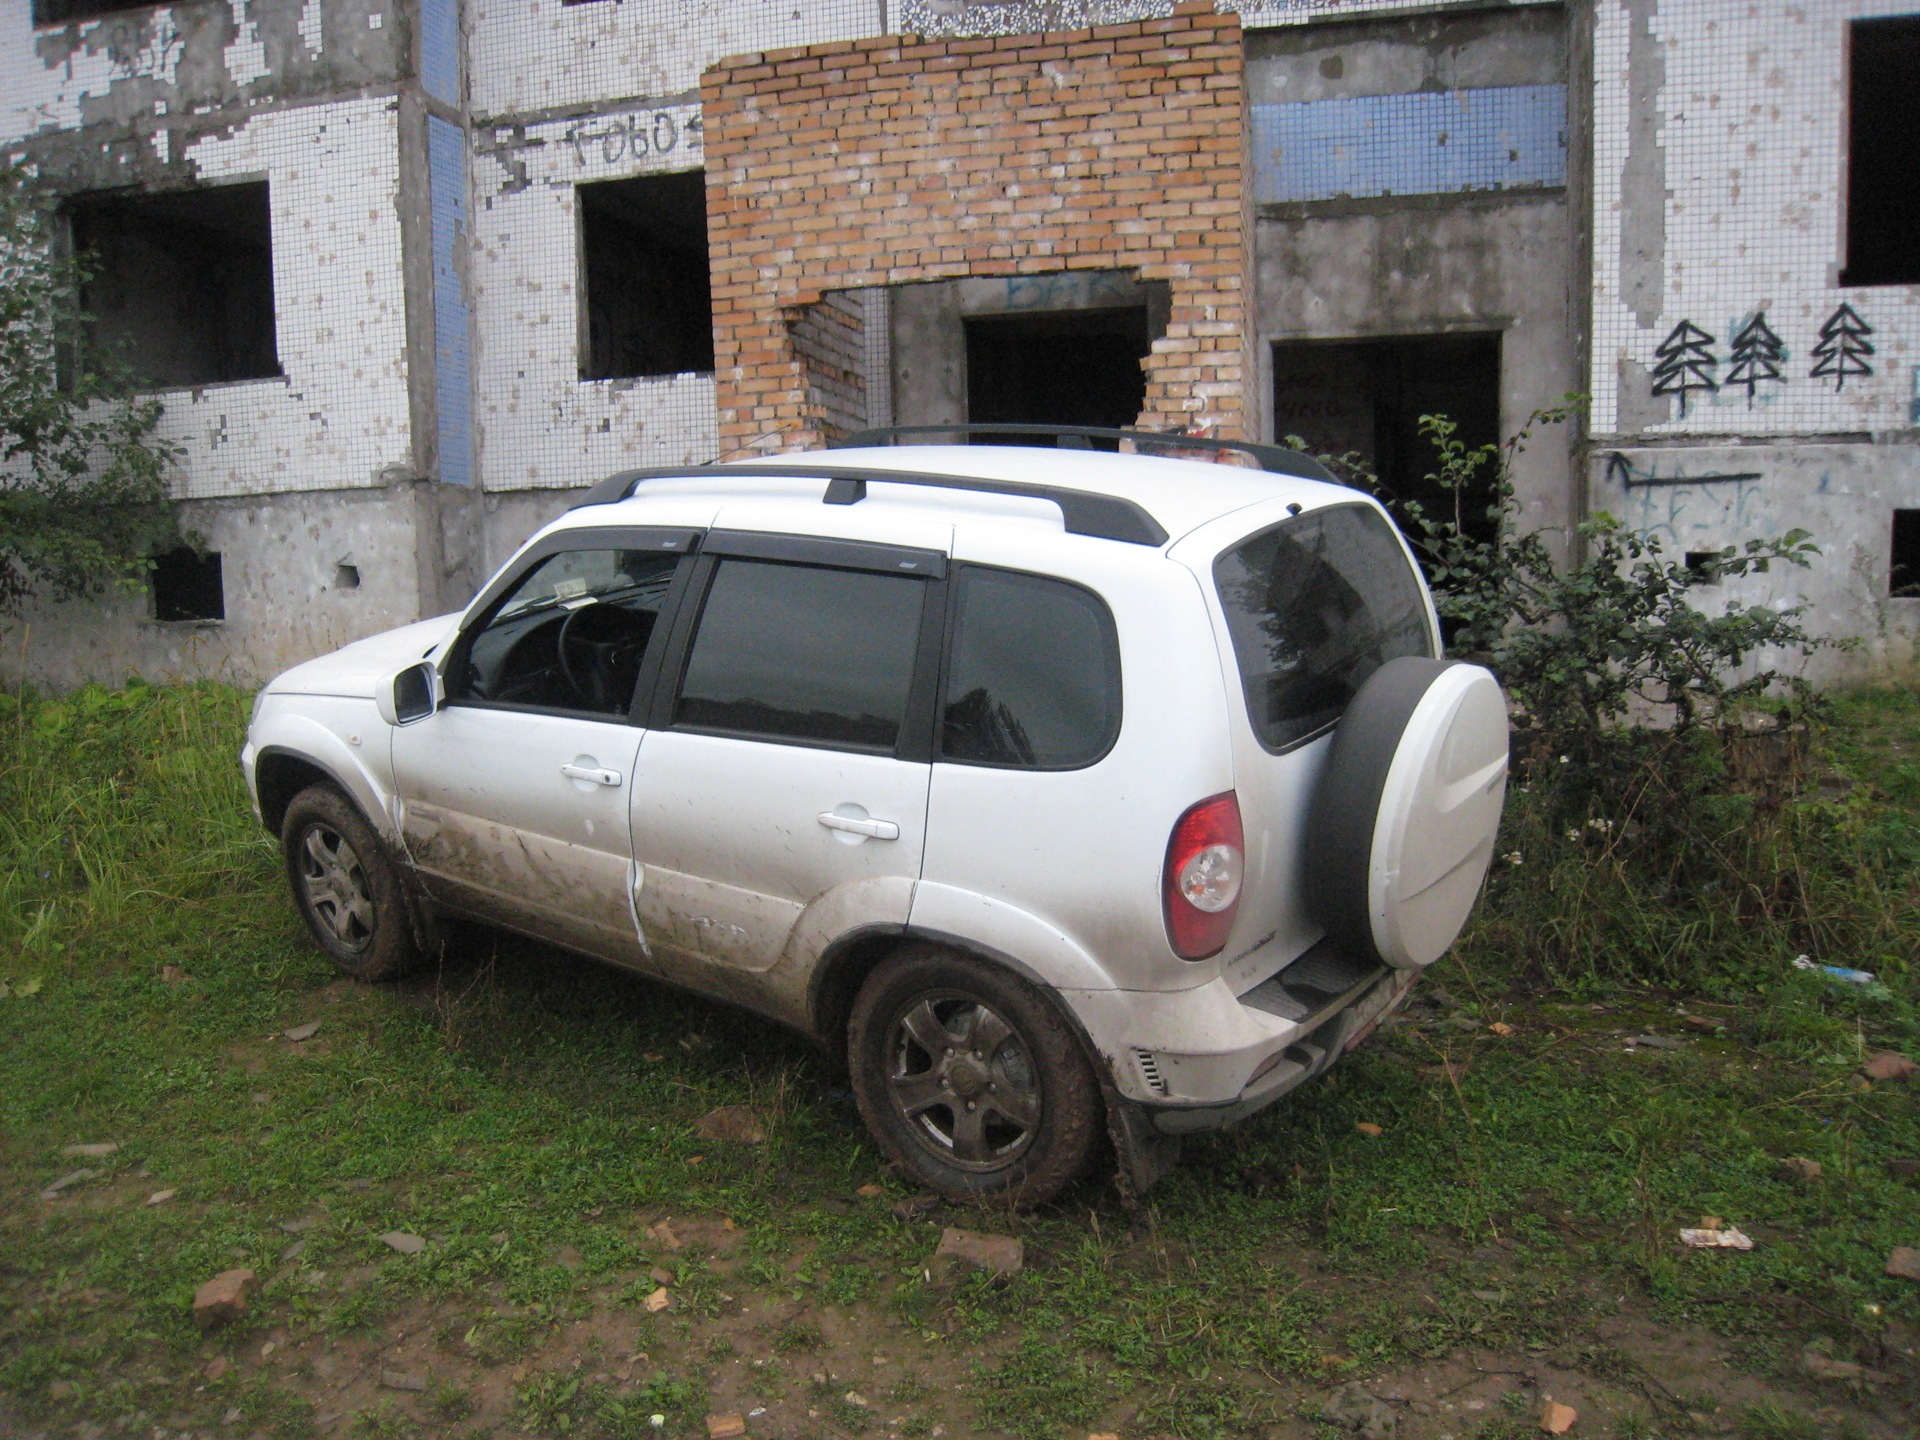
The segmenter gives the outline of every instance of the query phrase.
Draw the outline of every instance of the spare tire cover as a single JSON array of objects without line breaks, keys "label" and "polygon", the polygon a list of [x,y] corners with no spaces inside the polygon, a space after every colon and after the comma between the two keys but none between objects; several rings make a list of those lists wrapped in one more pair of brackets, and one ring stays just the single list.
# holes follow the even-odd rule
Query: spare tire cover
[{"label": "spare tire cover", "polygon": [[1309,906],[1336,944],[1399,969],[1425,966],[1443,954],[1465,925],[1494,851],[1508,772],[1508,731],[1505,698],[1493,674],[1480,666],[1409,656],[1390,660],[1365,681],[1345,712],[1330,748],[1310,812],[1306,889]]}]

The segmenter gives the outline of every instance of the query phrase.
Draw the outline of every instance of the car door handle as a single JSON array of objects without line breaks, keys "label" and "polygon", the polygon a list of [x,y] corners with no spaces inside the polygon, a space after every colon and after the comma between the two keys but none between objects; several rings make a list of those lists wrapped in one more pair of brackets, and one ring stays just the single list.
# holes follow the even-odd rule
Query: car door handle
[{"label": "car door handle", "polygon": [[623,778],[620,772],[610,769],[585,766],[569,763],[565,763],[560,766],[560,772],[564,777],[574,780],[594,783],[611,788],[620,787]]},{"label": "car door handle", "polygon": [[880,840],[897,840],[900,832],[897,823],[879,819],[850,817],[831,812],[821,812],[817,817],[819,823],[826,828]]}]

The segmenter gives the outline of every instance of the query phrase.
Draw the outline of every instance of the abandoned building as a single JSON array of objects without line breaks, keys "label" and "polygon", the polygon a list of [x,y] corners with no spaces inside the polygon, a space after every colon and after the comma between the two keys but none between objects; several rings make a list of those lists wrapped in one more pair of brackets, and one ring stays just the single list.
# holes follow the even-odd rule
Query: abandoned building
[{"label": "abandoned building", "polygon": [[[1908,92],[1920,66],[1920,0],[1568,0],[1564,3],[1360,0],[332,0],[16,0],[0,9],[0,148],[28,168],[67,240],[94,255],[93,328],[164,401],[185,519],[205,548],[159,557],[149,593],[28,611],[0,634],[0,676],[54,683],[205,672],[247,681],[366,633],[462,606],[479,582],[580,488],[616,470],[810,446],[876,423],[1075,422],[1285,440],[1362,457],[1396,494],[1420,496],[1434,456],[1418,417],[1444,411],[1470,444],[1498,440],[1571,392],[1590,397],[1584,415],[1538,427],[1515,465],[1523,526],[1560,531],[1593,510],[1621,516],[1700,568],[1710,598],[1810,606],[1817,629],[1865,643],[1820,659],[1821,674],[1910,671],[1920,616],[1920,144]],[[1718,582],[1711,563],[1720,547],[1799,528],[1824,548],[1816,568]]]}]

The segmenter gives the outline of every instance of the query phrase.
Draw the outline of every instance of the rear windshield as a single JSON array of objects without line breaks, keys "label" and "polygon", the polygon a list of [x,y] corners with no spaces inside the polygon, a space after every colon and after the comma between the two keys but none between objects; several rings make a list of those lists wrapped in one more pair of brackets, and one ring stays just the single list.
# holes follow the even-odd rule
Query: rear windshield
[{"label": "rear windshield", "polygon": [[1400,542],[1383,516],[1366,506],[1345,505],[1304,515],[1248,539],[1215,560],[1214,575],[1233,641],[1251,724],[1266,749],[1278,751],[1336,722],[1359,687],[1386,661],[1400,656],[1432,654],[1425,599]]}]

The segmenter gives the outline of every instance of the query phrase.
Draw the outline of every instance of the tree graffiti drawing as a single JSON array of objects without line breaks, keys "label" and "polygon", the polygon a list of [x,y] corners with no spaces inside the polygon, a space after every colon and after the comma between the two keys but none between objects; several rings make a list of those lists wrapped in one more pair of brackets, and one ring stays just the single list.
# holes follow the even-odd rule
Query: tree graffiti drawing
[{"label": "tree graffiti drawing", "polygon": [[1728,390],[1745,386],[1750,407],[1757,388],[1763,382],[1785,382],[1779,365],[1785,359],[1785,347],[1768,325],[1763,311],[1758,311],[1740,328],[1731,341],[1728,370],[1721,385]]},{"label": "tree graffiti drawing", "polygon": [[1863,357],[1875,354],[1874,346],[1864,338],[1875,331],[1844,301],[1819,330],[1819,341],[1811,350],[1816,362],[1810,372],[1812,378],[1833,377],[1837,393],[1850,377],[1871,376],[1874,370]]},{"label": "tree graffiti drawing", "polygon": [[1652,393],[1656,395],[1670,394],[1679,397],[1679,418],[1686,416],[1688,393],[1694,391],[1711,392],[1719,388],[1709,372],[1720,363],[1710,349],[1716,338],[1683,318],[1655,351],[1657,363],[1653,371]]}]

